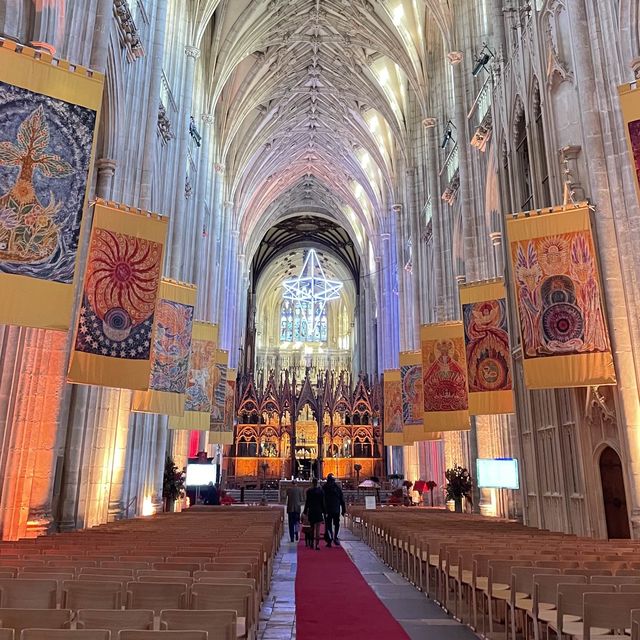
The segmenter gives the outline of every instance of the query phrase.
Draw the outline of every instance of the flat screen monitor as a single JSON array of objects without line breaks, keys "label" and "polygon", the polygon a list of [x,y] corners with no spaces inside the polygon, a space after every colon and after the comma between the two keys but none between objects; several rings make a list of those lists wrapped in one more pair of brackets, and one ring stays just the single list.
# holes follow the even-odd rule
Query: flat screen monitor
[{"label": "flat screen monitor", "polygon": [[477,459],[477,486],[481,488],[492,488],[519,489],[519,485],[518,464],[516,459],[508,458],[510,459]]},{"label": "flat screen monitor", "polygon": [[208,485],[212,481],[215,485],[217,466],[214,464],[195,464],[188,464],[185,483],[187,487],[200,486]]}]

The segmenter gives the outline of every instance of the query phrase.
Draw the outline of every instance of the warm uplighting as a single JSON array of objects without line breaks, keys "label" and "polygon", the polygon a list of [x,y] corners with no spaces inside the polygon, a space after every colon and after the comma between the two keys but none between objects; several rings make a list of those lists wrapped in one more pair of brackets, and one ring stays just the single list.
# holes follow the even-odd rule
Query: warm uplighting
[{"label": "warm uplighting", "polygon": [[146,496],[143,501],[142,514],[144,516],[151,516],[155,514],[155,508],[153,504],[150,496]]}]

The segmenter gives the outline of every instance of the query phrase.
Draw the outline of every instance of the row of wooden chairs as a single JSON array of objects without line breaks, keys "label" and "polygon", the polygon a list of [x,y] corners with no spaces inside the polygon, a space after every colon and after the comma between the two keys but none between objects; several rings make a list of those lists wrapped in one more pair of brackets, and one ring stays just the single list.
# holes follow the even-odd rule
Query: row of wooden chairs
[{"label": "row of wooden chairs", "polygon": [[[120,633],[132,629],[140,633],[172,633],[161,615],[167,611],[195,622],[196,626],[179,626],[197,633],[205,628],[209,640],[243,637],[251,640],[256,637],[260,605],[269,589],[275,556],[282,536],[283,514],[280,509],[260,508],[202,510],[113,523],[85,531],[52,535],[34,540],[0,543],[0,612],[21,611],[26,623],[12,629],[16,640],[29,628],[56,629],[56,634],[103,630],[109,634],[100,637],[118,638]],[[80,613],[98,610],[100,616],[133,616],[150,612],[154,623],[138,627],[123,619],[110,626],[86,626]],[[233,632],[229,635],[219,620],[220,616],[233,617]],[[62,615],[63,622],[59,624],[45,616]],[[12,626],[0,617],[0,630]],[[37,618],[44,624],[34,624]]]},{"label": "row of wooden chairs", "polygon": [[[548,574],[558,579],[584,580],[592,590],[608,580],[608,588],[619,589],[614,595],[623,596],[619,588],[640,591],[640,544],[636,541],[605,541],[529,529],[516,523],[487,518],[463,516],[429,510],[381,509],[374,511],[352,508],[349,517],[362,537],[381,557],[385,562],[425,592],[445,609],[477,631],[495,636],[497,623],[504,624],[504,635],[516,640],[518,632],[534,629],[534,637],[539,638],[540,629],[554,633],[547,620],[532,617],[535,599],[533,578]],[[582,598],[585,592],[573,600],[573,611],[577,611],[579,599],[579,614],[573,613],[573,623],[583,623]],[[557,599],[546,592],[543,610],[557,611]],[[630,613],[620,621],[626,630],[632,627]],[[636,593],[624,593],[631,599]],[[614,624],[606,628],[613,632]]]}]

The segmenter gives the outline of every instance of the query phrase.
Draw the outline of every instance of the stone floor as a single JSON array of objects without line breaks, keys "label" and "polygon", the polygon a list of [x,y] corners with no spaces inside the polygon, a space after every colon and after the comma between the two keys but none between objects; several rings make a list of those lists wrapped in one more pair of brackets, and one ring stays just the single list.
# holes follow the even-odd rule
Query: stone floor
[{"label": "stone floor", "polygon": [[[454,620],[403,578],[383,564],[370,548],[345,529],[341,537],[344,548],[361,572],[366,581],[402,626],[412,640],[477,640],[477,636],[465,626]],[[281,549],[275,561],[272,588],[262,608],[259,625],[258,640],[287,640],[296,638],[295,619],[295,580],[297,564],[296,545],[288,542],[288,533],[283,540]]]}]

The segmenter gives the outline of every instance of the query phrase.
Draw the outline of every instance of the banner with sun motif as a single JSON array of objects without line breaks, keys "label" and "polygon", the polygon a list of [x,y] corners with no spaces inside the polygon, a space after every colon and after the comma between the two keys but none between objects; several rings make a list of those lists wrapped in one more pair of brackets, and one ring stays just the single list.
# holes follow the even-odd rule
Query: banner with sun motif
[{"label": "banner with sun motif", "polygon": [[470,429],[467,378],[467,370],[465,354],[464,330],[462,322],[449,322],[437,324],[423,325],[421,329],[421,342],[425,431],[436,432]]},{"label": "banner with sun motif", "polygon": [[61,330],[70,329],[77,253],[93,158],[93,152],[104,82],[103,75],[78,66],[71,68],[68,62],[59,61],[54,65],[50,56],[42,52],[37,59],[33,49],[24,46],[19,54],[13,42],[0,39],[0,300],[0,323]]},{"label": "banner with sun motif", "polygon": [[616,379],[612,354],[602,300],[597,256],[592,235],[589,208],[585,205],[565,207],[526,215],[516,215],[507,222],[513,282],[521,336],[525,381],[530,389],[574,387],[615,384]]},{"label": "banner with sun motif", "polygon": [[193,316],[197,293],[195,285],[182,283],[167,279],[162,279],[159,291],[159,299],[156,308],[154,338],[148,391],[134,391],[132,398],[132,411],[180,416],[184,415],[184,408],[191,350]]},{"label": "banner with sun motif", "polygon": [[95,208],[79,311],[72,348],[68,377],[68,382],[129,389],[149,389],[154,322],[167,229],[167,219],[99,200]]},{"label": "banner with sun motif", "polygon": [[636,82],[623,85],[618,88],[623,117],[625,124],[625,133],[629,149],[634,174],[637,193],[640,201],[640,88]]},{"label": "banner with sun motif", "polygon": [[384,370],[383,388],[384,402],[384,422],[383,426],[384,430],[384,444],[387,446],[405,445],[403,430],[402,382],[399,369]]},{"label": "banner with sun motif", "polygon": [[514,409],[512,371],[508,325],[506,291],[503,279],[461,285],[459,290],[464,326],[469,396],[469,415],[487,415],[513,413]]},{"label": "banner with sun motif", "polygon": [[217,364],[216,359],[217,351],[218,329],[217,325],[195,320],[193,327],[191,353],[183,417],[169,416],[169,429],[209,431],[210,423],[213,404],[214,385],[217,378]]}]

